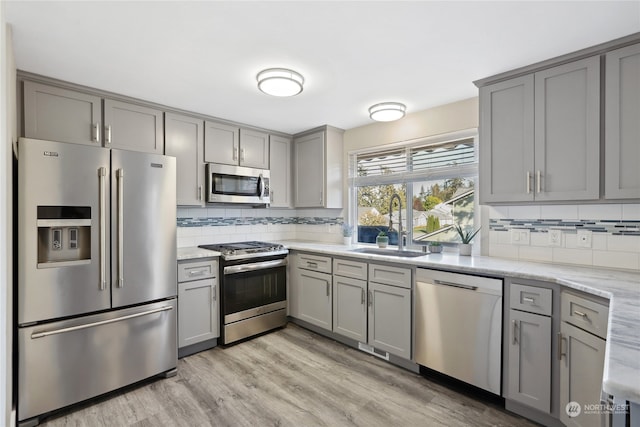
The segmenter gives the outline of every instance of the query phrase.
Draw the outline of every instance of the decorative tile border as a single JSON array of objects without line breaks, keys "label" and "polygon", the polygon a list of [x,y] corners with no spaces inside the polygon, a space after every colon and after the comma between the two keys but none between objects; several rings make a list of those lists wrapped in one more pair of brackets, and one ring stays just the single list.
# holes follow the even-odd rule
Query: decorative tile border
[{"label": "decorative tile border", "polygon": [[579,230],[589,230],[595,233],[606,233],[614,235],[625,235],[640,236],[640,220],[624,220],[620,221],[612,220],[571,220],[549,219],[540,220],[530,219],[490,219],[490,230],[495,231],[507,231],[511,229],[520,229],[524,228],[528,229],[532,232],[538,232],[545,233],[552,229],[561,229],[567,233],[573,233]]},{"label": "decorative tile border", "polygon": [[177,227],[218,227],[242,225],[268,225],[272,224],[285,225],[299,224],[310,225],[322,225],[326,224],[335,225],[343,224],[343,217],[250,217],[200,217],[196,218],[190,217],[177,217]]}]

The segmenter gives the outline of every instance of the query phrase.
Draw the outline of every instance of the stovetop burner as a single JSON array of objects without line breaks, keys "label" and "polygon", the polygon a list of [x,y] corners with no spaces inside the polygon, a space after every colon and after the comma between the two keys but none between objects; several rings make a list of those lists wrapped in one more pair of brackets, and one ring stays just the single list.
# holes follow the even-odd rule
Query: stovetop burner
[{"label": "stovetop burner", "polygon": [[253,258],[263,256],[278,255],[288,253],[288,250],[281,244],[257,241],[248,241],[246,242],[234,242],[218,244],[200,245],[200,248],[217,251],[221,253],[223,258],[228,260],[233,259]]}]

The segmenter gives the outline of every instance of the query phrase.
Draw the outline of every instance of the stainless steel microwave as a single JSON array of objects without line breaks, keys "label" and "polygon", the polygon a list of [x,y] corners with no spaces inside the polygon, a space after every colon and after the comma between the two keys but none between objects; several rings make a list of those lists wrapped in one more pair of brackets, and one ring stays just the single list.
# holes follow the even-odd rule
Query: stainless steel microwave
[{"label": "stainless steel microwave", "polygon": [[206,165],[207,183],[207,202],[214,203],[231,203],[257,205],[268,205],[270,202],[270,195],[269,186],[270,174],[269,170],[257,169],[238,166],[209,163]]}]

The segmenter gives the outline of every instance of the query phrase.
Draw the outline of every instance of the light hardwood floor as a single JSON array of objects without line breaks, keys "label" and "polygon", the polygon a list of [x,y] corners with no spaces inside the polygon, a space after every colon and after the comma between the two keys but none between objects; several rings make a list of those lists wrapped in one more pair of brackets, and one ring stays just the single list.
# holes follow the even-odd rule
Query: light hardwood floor
[{"label": "light hardwood floor", "polygon": [[206,351],[179,360],[177,376],[147,383],[52,416],[41,425],[48,427],[61,426],[189,426],[368,426],[531,426],[535,425],[498,407],[459,393],[405,370],[289,323],[287,327],[233,346]]}]

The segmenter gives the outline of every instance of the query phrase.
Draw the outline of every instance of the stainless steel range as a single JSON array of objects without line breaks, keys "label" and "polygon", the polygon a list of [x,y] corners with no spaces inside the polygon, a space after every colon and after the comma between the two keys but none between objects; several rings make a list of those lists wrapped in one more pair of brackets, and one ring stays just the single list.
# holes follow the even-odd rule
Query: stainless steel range
[{"label": "stainless steel range", "polygon": [[220,287],[221,339],[222,344],[227,344],[282,326],[286,324],[286,270],[288,250],[281,245],[265,242],[252,241],[206,245],[201,245],[202,248],[221,252],[220,273],[221,280]]}]

